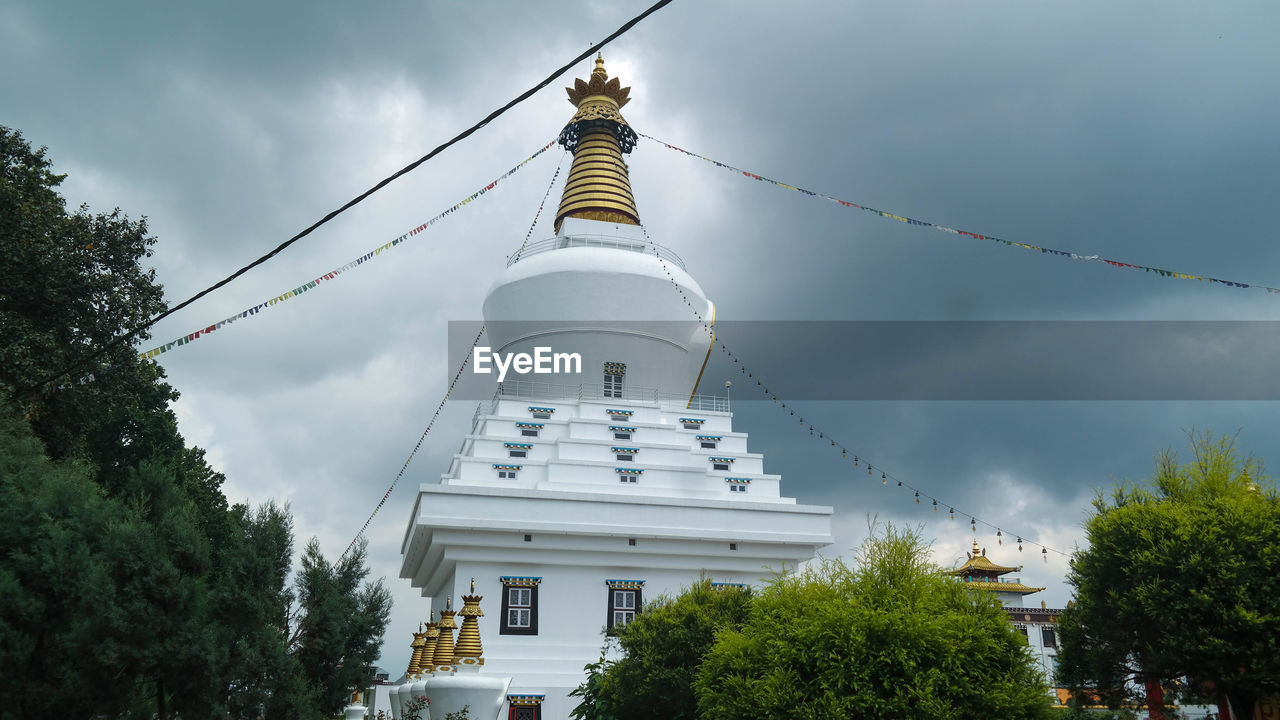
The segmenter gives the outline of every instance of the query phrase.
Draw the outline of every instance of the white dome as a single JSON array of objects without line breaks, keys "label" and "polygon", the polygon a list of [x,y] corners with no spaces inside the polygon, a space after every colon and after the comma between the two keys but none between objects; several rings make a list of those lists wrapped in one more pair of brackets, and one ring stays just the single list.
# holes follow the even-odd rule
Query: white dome
[{"label": "white dome", "polygon": [[668,398],[693,393],[710,348],[710,338],[693,311],[709,322],[714,322],[714,307],[695,280],[683,269],[681,260],[665,248],[644,241],[578,235],[557,237],[527,246],[505,270],[489,290],[483,308],[488,339],[494,353],[533,353],[535,347],[548,347],[555,353],[578,353],[581,357],[581,375],[525,375],[515,378],[522,381],[594,386],[602,386],[605,363],[625,364],[625,397],[655,391]]}]

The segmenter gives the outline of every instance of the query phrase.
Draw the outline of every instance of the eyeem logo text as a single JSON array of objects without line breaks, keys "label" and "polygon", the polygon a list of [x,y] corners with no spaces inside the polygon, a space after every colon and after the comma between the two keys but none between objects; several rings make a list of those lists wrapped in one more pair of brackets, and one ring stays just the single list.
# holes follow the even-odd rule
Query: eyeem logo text
[{"label": "eyeem logo text", "polygon": [[494,353],[488,346],[478,346],[473,349],[473,374],[491,374],[495,367],[498,373],[497,381],[502,383],[509,369],[519,374],[566,374],[571,373],[580,374],[582,361],[580,353],[553,353],[550,347],[536,346],[532,355],[528,353]]}]

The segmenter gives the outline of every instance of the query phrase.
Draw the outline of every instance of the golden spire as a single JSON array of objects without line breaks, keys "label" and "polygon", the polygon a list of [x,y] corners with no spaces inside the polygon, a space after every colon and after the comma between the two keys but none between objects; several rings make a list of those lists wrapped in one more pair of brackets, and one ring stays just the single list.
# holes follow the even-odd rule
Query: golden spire
[{"label": "golden spire", "polygon": [[471,579],[471,594],[461,596],[465,606],[457,614],[463,618],[462,626],[459,631],[454,653],[454,664],[484,665],[481,640],[478,628],[478,617],[485,616],[478,604],[484,598],[474,594],[474,579]]},{"label": "golden spire", "polygon": [[570,102],[579,109],[560,134],[559,141],[574,157],[554,224],[557,234],[566,216],[634,225],[640,225],[626,165],[621,156],[634,148],[637,136],[620,113],[620,108],[629,102],[630,87],[622,87],[618,78],[608,78],[602,57],[598,55],[589,80],[576,79],[573,88],[566,88]]},{"label": "golden spire", "polygon": [[452,668],[454,653],[454,641],[453,630],[457,628],[454,618],[456,612],[451,609],[451,595],[447,600],[446,609],[441,611],[441,619],[437,624],[439,635],[435,649],[433,663],[439,671],[450,672]]},{"label": "golden spire", "polygon": [[424,636],[422,624],[420,622],[419,632],[413,633],[413,640],[411,644],[412,652],[406,675],[410,677],[414,677],[420,673],[422,663],[424,647]]},{"label": "golden spire", "polygon": [[438,640],[439,634],[438,623],[434,622],[434,611],[431,615],[432,621],[427,624],[426,629],[422,660],[420,664],[421,673],[432,673],[436,670],[435,657],[435,650]]}]

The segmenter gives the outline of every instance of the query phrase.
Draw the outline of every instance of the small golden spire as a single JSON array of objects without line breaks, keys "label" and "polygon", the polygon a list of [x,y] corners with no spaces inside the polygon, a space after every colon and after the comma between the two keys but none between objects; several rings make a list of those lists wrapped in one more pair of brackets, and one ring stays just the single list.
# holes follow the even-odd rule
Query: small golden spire
[{"label": "small golden spire", "polygon": [[[439,634],[438,624],[434,621],[427,623],[425,635],[424,644],[420,666],[421,672],[426,673],[434,673],[436,668],[435,651],[438,640]],[[431,616],[434,618],[434,611]]]},{"label": "small golden spire", "polygon": [[[479,606],[482,596],[472,594],[461,596],[465,606],[457,614],[463,618],[462,626],[459,631],[454,653],[454,663],[461,665],[484,665],[481,640],[478,628],[478,617],[485,616]],[[472,593],[474,593],[474,578],[471,582]]]},{"label": "small golden spire", "polygon": [[424,646],[424,636],[422,624],[420,622],[419,632],[413,633],[413,640],[411,644],[412,651],[406,675],[410,677],[416,677],[422,670],[422,666]]},{"label": "small golden spire", "polygon": [[599,53],[589,80],[575,79],[573,88],[566,88],[569,100],[578,110],[561,133],[558,142],[575,154],[554,224],[557,234],[566,216],[634,225],[640,224],[629,180],[628,169],[621,155],[633,150],[638,136],[619,112],[629,101],[630,87],[622,87],[618,78],[609,79],[602,57]]},{"label": "small golden spire", "polygon": [[439,635],[435,649],[433,662],[436,666],[436,671],[451,672],[454,656],[454,639],[453,630],[457,628],[454,618],[457,613],[451,609],[451,597],[447,602],[447,608],[441,612],[441,619],[437,625]]}]

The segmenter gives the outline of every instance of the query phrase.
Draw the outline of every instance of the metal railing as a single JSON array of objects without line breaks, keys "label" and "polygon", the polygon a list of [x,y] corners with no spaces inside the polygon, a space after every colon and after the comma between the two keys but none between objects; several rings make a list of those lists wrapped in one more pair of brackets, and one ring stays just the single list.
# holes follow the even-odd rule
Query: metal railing
[{"label": "metal railing", "polygon": [[669,408],[713,412],[731,412],[730,397],[700,394],[692,395],[659,391],[655,388],[638,388],[630,387],[620,390],[610,388],[607,392],[602,384],[579,384],[573,385],[524,380],[509,380],[498,384],[492,399],[479,404],[473,417],[473,429],[481,416],[492,413],[498,400],[504,398],[515,398],[580,401],[585,400],[617,400],[623,403],[630,402],[655,403]]},{"label": "metal railing", "polygon": [[590,247],[625,250],[655,256],[674,264],[682,269],[686,269],[683,260],[671,250],[659,244],[645,241],[597,235],[574,235],[570,236],[559,236],[530,243],[506,259],[508,268],[524,257],[560,249],[582,247]]}]

